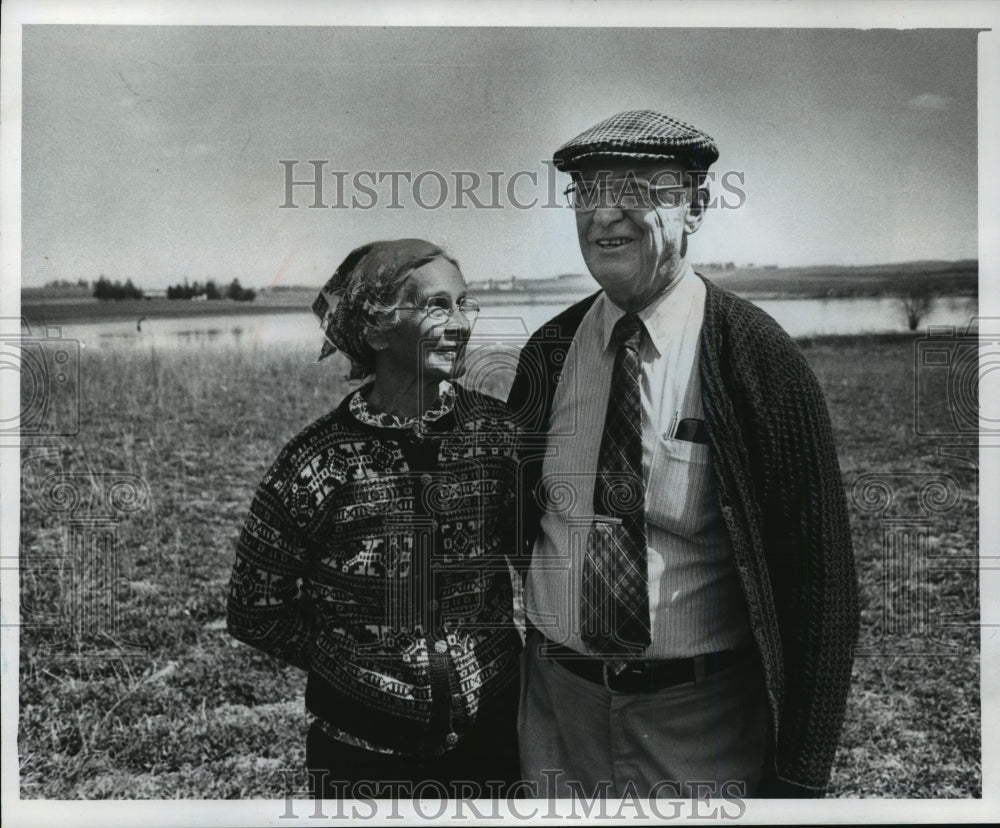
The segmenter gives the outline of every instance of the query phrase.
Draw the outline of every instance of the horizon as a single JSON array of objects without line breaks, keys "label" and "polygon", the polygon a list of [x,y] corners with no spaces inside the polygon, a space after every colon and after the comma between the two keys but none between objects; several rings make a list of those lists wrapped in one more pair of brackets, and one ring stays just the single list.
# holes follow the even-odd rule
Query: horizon
[{"label": "horizon", "polygon": [[[831,271],[843,269],[859,270],[896,267],[909,268],[916,266],[944,266],[979,265],[979,258],[961,258],[957,259],[922,259],[843,265],[825,263],[785,266],[761,262],[691,262],[694,268],[741,271],[750,270],[789,271],[817,269]],[[87,280],[87,289],[92,288],[99,278],[103,276],[113,283],[123,284],[130,279],[134,286],[145,291],[159,291],[186,283],[190,285],[197,283],[204,285],[209,281],[220,287],[227,286],[236,279],[242,287],[264,292],[271,290],[317,290],[316,284],[292,283],[277,285],[261,285],[244,282],[239,275],[223,276],[211,276],[207,279],[182,279],[161,284],[149,285],[138,282],[134,276],[113,279],[102,273],[96,278]],[[551,281],[563,278],[593,278],[585,269],[580,271],[564,271],[543,276],[525,276],[514,274],[467,280],[469,285],[481,285],[490,281],[499,282],[507,281],[512,277],[522,282]],[[47,289],[67,289],[80,286],[78,279],[61,279],[38,285],[21,285],[21,291],[39,291]]]}]

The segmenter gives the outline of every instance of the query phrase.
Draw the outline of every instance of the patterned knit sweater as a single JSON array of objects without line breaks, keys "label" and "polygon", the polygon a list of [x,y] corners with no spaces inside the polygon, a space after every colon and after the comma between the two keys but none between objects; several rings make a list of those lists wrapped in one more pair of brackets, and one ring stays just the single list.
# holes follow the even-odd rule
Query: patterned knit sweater
[{"label": "patterned knit sweater", "polygon": [[[827,784],[842,725],[859,622],[857,583],[844,489],[826,405],[818,383],[797,346],[776,322],[754,305],[706,281],[707,290],[700,359],[703,402],[709,433],[712,486],[729,538],[765,676],[772,736],[764,786],[781,795],[821,795]],[[572,337],[597,293],[563,312],[533,335],[523,350],[508,405],[524,431],[523,491],[534,491],[541,474],[545,427],[559,373]],[[538,530],[539,506],[533,497],[522,502],[522,552],[518,567],[524,570]]]},{"label": "patterned knit sweater", "polygon": [[419,428],[384,427],[360,415],[358,391],[295,437],[280,453],[258,488],[239,540],[228,600],[229,631],[237,638],[308,671],[306,705],[322,721],[364,743],[408,754],[435,755],[459,743],[478,717],[517,678],[520,639],[512,623],[511,579],[504,555],[512,550],[516,435],[502,402],[455,386],[454,406],[434,419],[425,417]]}]

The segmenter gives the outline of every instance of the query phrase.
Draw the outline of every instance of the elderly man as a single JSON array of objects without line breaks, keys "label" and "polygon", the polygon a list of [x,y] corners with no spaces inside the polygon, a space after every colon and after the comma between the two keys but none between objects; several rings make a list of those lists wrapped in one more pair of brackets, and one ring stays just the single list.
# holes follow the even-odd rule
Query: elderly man
[{"label": "elderly man", "polygon": [[602,290],[559,314],[525,345],[508,402],[526,427],[520,517],[529,561],[524,593],[528,635],[519,728],[523,774],[552,796],[819,796],[827,785],[844,713],[858,623],[857,588],[845,498],[828,415],[818,382],[790,337],[764,312],[697,275],[688,260],[688,237],[701,226],[707,203],[704,174],[719,155],[714,141],[699,129],[662,114],[644,111],[618,114],[581,133],[554,153],[555,166],[573,177],[568,191],[585,263]]}]

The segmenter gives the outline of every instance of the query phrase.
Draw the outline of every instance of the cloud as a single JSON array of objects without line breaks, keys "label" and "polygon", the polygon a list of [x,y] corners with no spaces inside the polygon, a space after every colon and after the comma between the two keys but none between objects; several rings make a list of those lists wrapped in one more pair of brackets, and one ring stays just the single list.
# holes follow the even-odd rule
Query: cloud
[{"label": "cloud", "polygon": [[912,109],[932,111],[933,110],[940,110],[948,108],[951,99],[949,97],[931,93],[924,93],[912,98],[907,102],[907,106]]}]

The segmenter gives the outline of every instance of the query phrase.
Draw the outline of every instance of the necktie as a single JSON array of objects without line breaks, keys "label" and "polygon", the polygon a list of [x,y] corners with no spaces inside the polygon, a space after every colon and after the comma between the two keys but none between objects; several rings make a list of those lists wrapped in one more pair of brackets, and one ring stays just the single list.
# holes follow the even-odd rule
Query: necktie
[{"label": "necktie", "polygon": [[594,520],[589,531],[582,575],[581,604],[581,638],[594,653],[604,656],[616,673],[624,667],[623,657],[638,655],[650,644],[650,636],[645,517],[645,494],[642,465],[639,347],[643,328],[641,320],[634,314],[626,314],[616,323],[612,336],[615,352],[607,411],[600,449],[594,491]]}]

